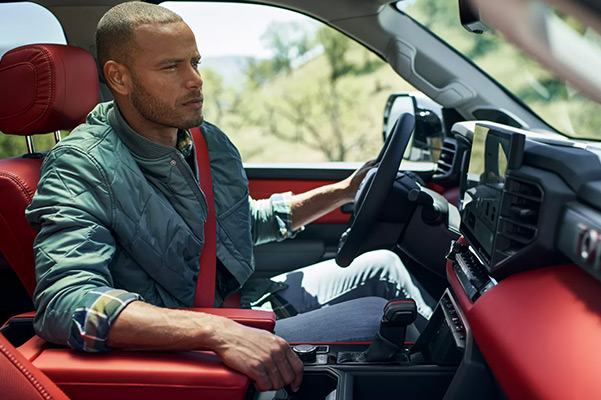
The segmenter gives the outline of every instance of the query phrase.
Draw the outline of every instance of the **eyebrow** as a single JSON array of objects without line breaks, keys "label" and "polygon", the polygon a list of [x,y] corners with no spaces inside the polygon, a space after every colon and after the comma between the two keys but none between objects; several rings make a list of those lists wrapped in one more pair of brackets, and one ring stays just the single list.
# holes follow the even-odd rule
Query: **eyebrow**
[{"label": "eyebrow", "polygon": [[173,58],[169,59],[165,59],[158,62],[157,65],[161,66],[162,65],[170,64],[175,63],[181,63],[186,61],[186,59],[182,58]]},{"label": "eyebrow", "polygon": [[[157,66],[160,66],[169,64],[187,62],[188,60],[184,58],[169,58],[171,59],[166,59],[162,60],[157,63]],[[203,57],[199,55],[191,58],[190,60],[195,61],[200,61]]]}]

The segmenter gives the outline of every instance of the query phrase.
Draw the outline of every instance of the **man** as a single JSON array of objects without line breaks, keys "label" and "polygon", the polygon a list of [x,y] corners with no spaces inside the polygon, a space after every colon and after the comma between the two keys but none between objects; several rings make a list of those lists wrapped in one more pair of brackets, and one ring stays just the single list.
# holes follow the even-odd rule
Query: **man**
[{"label": "man", "polygon": [[[268,200],[249,201],[246,177],[237,150],[219,129],[203,120],[202,80],[197,70],[200,58],[193,33],[177,14],[158,6],[133,1],[112,8],[101,20],[97,29],[97,59],[116,102],[100,104],[91,112],[86,121],[46,156],[35,198],[27,212],[28,221],[40,232],[35,241],[37,287],[33,298],[37,309],[35,328],[42,338],[86,351],[105,351],[111,348],[173,350],[211,349],[229,366],[253,378],[260,390],[278,389],[288,384],[297,389],[302,379],[302,364],[283,339],[266,331],[248,328],[223,317],[169,308],[192,307],[198,275],[198,259],[204,243],[203,225],[207,215],[207,203],[200,189],[193,145],[188,129],[201,125],[211,162],[217,224],[217,258],[216,306],[232,291],[244,284],[253,270],[252,245],[263,241],[284,239],[301,226],[350,201],[369,164],[341,182],[298,195],[279,195]],[[385,298],[403,294],[419,295],[399,260],[392,253],[378,254],[346,271],[350,278],[334,289],[310,269],[327,270],[327,265],[315,266],[300,272],[315,279],[300,282],[315,294],[314,303],[303,300],[299,284],[282,290],[301,312],[343,299],[375,294],[364,291],[366,287],[385,288]],[[382,304],[368,298],[359,300],[373,309],[365,313],[380,316]],[[284,331],[296,331],[295,318],[284,319]]]}]

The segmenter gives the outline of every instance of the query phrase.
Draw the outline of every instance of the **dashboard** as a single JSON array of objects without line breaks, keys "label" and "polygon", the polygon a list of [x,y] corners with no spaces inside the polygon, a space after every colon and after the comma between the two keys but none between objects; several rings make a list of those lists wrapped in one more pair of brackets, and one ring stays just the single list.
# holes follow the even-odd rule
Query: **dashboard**
[{"label": "dashboard", "polygon": [[[443,332],[450,331],[457,349],[462,349],[462,366],[476,365],[480,356],[508,398],[600,398],[601,390],[594,372],[601,367],[601,347],[598,338],[601,333],[601,288],[600,278],[601,242],[601,166],[599,145],[545,137],[541,134],[489,122],[462,122],[454,124],[452,131],[459,150],[453,159],[454,167],[463,171],[460,190],[461,238],[453,243],[447,257],[447,275],[451,288],[445,293],[435,313],[440,322],[420,341],[434,359],[440,353],[435,345]],[[473,392],[485,397],[493,390],[482,383],[471,381]],[[461,383],[455,382],[455,393],[460,393]],[[452,383],[447,396],[454,390]]]}]

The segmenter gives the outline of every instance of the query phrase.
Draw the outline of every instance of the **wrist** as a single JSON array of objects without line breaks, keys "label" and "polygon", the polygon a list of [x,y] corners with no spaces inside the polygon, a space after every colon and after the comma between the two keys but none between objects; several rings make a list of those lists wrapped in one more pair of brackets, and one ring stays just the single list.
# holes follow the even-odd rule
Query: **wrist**
[{"label": "wrist", "polygon": [[355,189],[352,184],[352,181],[348,178],[338,182],[334,184],[334,190],[337,194],[338,202],[340,206],[353,201],[355,196]]},{"label": "wrist", "polygon": [[195,319],[196,330],[197,334],[195,335],[199,341],[198,348],[205,348],[213,351],[218,354],[228,345],[228,343],[223,334],[234,328],[229,325],[237,323],[227,318],[215,315],[203,313],[196,313],[200,318]]}]

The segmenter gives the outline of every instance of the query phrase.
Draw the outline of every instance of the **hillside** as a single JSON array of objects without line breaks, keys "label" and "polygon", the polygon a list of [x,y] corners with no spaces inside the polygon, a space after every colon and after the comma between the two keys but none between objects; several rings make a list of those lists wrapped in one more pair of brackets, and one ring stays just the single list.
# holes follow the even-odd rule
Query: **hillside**
[{"label": "hillside", "polygon": [[[386,64],[361,47],[355,45],[345,55],[347,61],[357,67],[358,71],[348,73],[339,78],[333,86],[329,81],[330,69],[325,54],[319,55],[288,73],[278,74],[266,84],[258,87],[247,85],[239,90],[225,84],[226,80],[215,77],[216,71],[203,70],[205,95],[205,117],[220,126],[230,137],[239,149],[245,161],[268,162],[309,162],[341,160],[348,161],[362,161],[375,156],[382,145],[382,120],[385,103],[391,93],[415,90]],[[360,69],[366,65],[370,66],[364,71]]]}]

